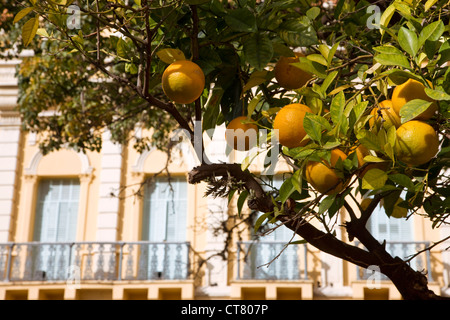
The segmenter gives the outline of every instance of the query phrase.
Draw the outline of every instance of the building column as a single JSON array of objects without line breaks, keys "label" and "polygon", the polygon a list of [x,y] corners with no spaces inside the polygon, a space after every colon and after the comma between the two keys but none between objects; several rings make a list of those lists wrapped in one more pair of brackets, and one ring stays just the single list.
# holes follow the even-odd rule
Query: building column
[{"label": "building column", "polygon": [[103,141],[101,154],[100,189],[98,211],[97,234],[97,241],[116,241],[118,237],[117,233],[118,229],[118,224],[120,203],[119,199],[116,195],[121,185],[122,169],[122,146],[112,143],[109,131],[106,131],[103,135]]},{"label": "building column", "polygon": [[15,109],[17,105],[17,99],[18,91],[17,80],[15,77],[15,71],[16,65],[21,61],[15,60],[9,61],[2,61],[0,65],[0,243],[5,242],[12,241],[12,220],[14,217],[14,212],[16,193],[16,185],[20,146],[21,135],[20,124],[20,116]]},{"label": "building column", "polygon": [[17,172],[18,166],[19,151],[20,129],[19,125],[5,126],[2,120],[5,120],[0,118],[0,242],[6,242],[11,240],[11,224],[15,202]]}]

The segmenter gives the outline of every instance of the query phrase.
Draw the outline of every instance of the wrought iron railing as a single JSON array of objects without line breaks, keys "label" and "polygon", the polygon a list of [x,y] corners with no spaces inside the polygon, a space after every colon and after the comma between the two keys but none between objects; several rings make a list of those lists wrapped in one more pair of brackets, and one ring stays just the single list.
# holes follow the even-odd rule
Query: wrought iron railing
[{"label": "wrought iron railing", "polygon": [[[428,281],[432,283],[431,263],[429,250],[424,250],[431,244],[426,241],[386,241],[386,251],[393,256],[397,256],[402,259],[407,260],[415,255],[409,262],[410,265],[414,270],[423,272],[427,274]],[[372,266],[366,269],[357,266],[357,280],[369,280],[367,279],[389,280],[387,276],[379,272],[378,266]],[[358,241],[355,245],[361,245]]]},{"label": "wrought iron railing", "polygon": [[307,260],[306,258],[307,252],[306,244],[288,244],[284,241],[241,241],[237,243],[237,279],[254,280],[296,280],[307,279]]},{"label": "wrought iron railing", "polygon": [[0,244],[0,281],[66,281],[70,279],[106,281],[125,280],[182,280],[189,279],[191,273],[190,266],[190,257],[192,252],[189,242],[160,242],[139,241],[135,242],[62,242],[49,243],[39,242],[17,243],[8,243]]}]

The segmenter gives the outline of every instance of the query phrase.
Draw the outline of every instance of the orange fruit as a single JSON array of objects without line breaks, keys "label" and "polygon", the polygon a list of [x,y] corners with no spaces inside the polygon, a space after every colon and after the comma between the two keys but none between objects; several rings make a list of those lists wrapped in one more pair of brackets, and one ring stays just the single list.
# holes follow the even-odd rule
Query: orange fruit
[{"label": "orange fruit", "polygon": [[245,116],[241,116],[232,120],[228,125],[225,133],[227,144],[232,148],[239,151],[247,151],[255,146],[257,141],[258,128],[255,124],[249,123],[242,123],[249,119]]},{"label": "orange fruit", "polygon": [[328,194],[337,193],[341,191],[345,188],[345,181],[339,177],[336,173],[334,168],[339,158],[343,161],[348,157],[344,152],[339,149],[333,149],[331,152],[331,158],[329,163],[325,161],[322,162],[310,161],[306,164],[305,171],[305,175],[306,179],[313,187],[317,191],[324,194]]},{"label": "orange fruit", "polygon": [[[401,125],[401,120],[399,116],[393,108],[391,100],[385,100],[379,103],[380,110],[378,107],[373,108],[370,114],[374,117],[369,119],[369,126],[374,129],[375,134],[382,125],[386,129],[393,126],[397,128]],[[381,112],[381,117],[380,115]]]},{"label": "orange fruit", "polygon": [[201,68],[195,63],[188,60],[180,60],[172,63],[166,68],[162,76],[162,88],[167,97],[176,103],[183,104],[188,104],[193,102],[200,97],[205,86],[205,77]]},{"label": "orange fruit", "polygon": [[307,106],[299,103],[293,103],[285,106],[279,111],[275,117],[274,121],[273,126],[276,135],[280,144],[289,148],[299,147],[307,144],[308,140],[302,140],[306,137],[306,132],[303,126],[303,120],[307,112],[309,113],[313,113],[311,109]]},{"label": "orange fruit", "polygon": [[275,78],[280,86],[284,88],[289,90],[293,90],[298,89],[302,87],[306,84],[308,80],[312,79],[312,75],[305,71],[290,64],[299,62],[299,57],[304,57],[304,55],[297,52],[295,57],[280,57],[278,61],[275,66],[274,71]]},{"label": "orange fruit", "polygon": [[394,150],[398,159],[409,166],[416,166],[424,164],[431,160],[437,153],[439,149],[439,139],[434,129],[428,124],[422,121],[414,120],[405,123],[398,128],[396,132],[397,137]]},{"label": "orange fruit", "polygon": [[438,107],[435,101],[426,95],[425,90],[425,86],[420,82],[412,79],[408,79],[408,80],[400,85],[396,86],[393,91],[391,99],[392,101],[392,105],[396,113],[400,116],[400,111],[403,106],[408,102],[415,99],[419,99],[431,102],[434,102],[423,112],[417,116],[414,120],[428,120],[435,114],[438,109]]}]

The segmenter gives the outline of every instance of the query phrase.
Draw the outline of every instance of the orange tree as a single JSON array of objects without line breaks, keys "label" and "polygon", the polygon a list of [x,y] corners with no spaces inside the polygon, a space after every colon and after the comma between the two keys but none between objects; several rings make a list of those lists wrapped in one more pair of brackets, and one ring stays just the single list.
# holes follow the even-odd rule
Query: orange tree
[{"label": "orange tree", "polygon": [[[377,240],[366,228],[367,221],[381,202],[388,217],[419,215],[431,221],[434,229],[448,222],[450,197],[448,188],[450,75],[449,4],[445,1],[338,1],[333,7],[320,1],[192,0],[32,0],[3,2],[14,15],[15,28],[8,29],[21,40],[19,45],[35,49],[35,56],[24,61],[19,74],[21,89],[19,108],[23,116],[25,130],[47,132],[41,146],[46,153],[65,145],[85,150],[98,150],[101,146],[101,132],[106,126],[117,142],[125,143],[136,124],[157,130],[154,136],[136,145],[139,149],[157,141],[161,148],[169,139],[170,130],[180,128],[190,135],[192,146],[203,144],[201,133],[243,116],[238,126],[273,130],[276,117],[285,105],[300,104],[308,107],[299,115],[285,114],[277,131],[260,144],[270,154],[278,154],[292,167],[279,190],[269,193],[262,187],[260,176],[248,170],[249,158],[240,163],[209,163],[201,150],[197,154],[201,163],[189,173],[189,183],[209,182],[212,195],[230,196],[238,193],[239,208],[245,200],[251,209],[263,213],[256,222],[255,228],[278,221],[316,248],[362,267],[377,266],[396,286],[405,299],[436,299],[440,297],[428,289],[425,274],[412,269],[406,261],[389,254],[384,243]],[[334,228],[324,221],[347,212],[344,225],[350,242],[344,242],[335,236]],[[270,139],[274,136],[287,136],[288,146]],[[180,71],[172,63],[186,66],[185,59],[196,64]],[[372,199],[362,205],[356,200],[361,197]],[[39,115],[46,110],[56,111],[45,117]],[[365,248],[354,245],[352,240],[358,240]],[[319,229],[314,221],[322,223],[324,228]],[[169,65],[171,75],[163,74]],[[283,61],[283,65],[275,68],[278,61]]]}]

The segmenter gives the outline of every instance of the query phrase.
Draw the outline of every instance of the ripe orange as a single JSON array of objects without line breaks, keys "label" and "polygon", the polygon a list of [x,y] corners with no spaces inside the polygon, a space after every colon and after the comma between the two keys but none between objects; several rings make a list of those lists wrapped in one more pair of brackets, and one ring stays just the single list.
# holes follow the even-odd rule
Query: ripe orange
[{"label": "ripe orange", "polygon": [[239,151],[247,151],[255,146],[257,141],[258,128],[255,124],[249,123],[242,123],[247,120],[247,116],[241,116],[232,120],[228,125],[225,133],[227,144],[232,148]]},{"label": "ripe orange", "polygon": [[392,105],[396,113],[400,116],[400,111],[403,106],[408,102],[415,99],[421,99],[426,101],[433,102],[428,108],[413,120],[428,120],[435,114],[438,109],[436,102],[425,94],[425,86],[420,82],[412,79],[408,79],[408,80],[400,85],[396,86],[393,91],[391,99],[392,101]]},{"label": "ripe orange", "polygon": [[166,68],[162,76],[162,88],[167,97],[173,101],[180,104],[188,104],[193,102],[199,98],[203,91],[205,84],[205,77],[201,68],[195,63],[188,60],[180,60],[172,63]]},{"label": "ripe orange", "polygon": [[340,157],[344,161],[348,156],[342,151],[338,149],[333,149],[331,152],[331,158],[329,163],[310,161],[306,164],[305,171],[305,176],[307,181],[319,192],[324,194],[328,194],[337,193],[341,191],[345,188],[345,181],[339,177],[336,173],[334,167]]},{"label": "ripe orange", "polygon": [[398,128],[396,134],[397,135],[396,144],[394,149],[396,155],[399,160],[410,166],[416,166],[424,164],[431,160],[437,153],[439,148],[439,139],[434,129],[428,124],[424,122],[416,120],[412,120],[405,123]]},{"label": "ripe orange", "polygon": [[302,87],[306,84],[308,80],[312,79],[312,75],[309,73],[290,64],[299,62],[299,57],[303,57],[304,55],[297,52],[295,57],[286,57],[282,56],[278,61],[275,66],[274,71],[275,77],[279,85],[284,88],[289,90],[293,90],[298,89]]},{"label": "ripe orange", "polygon": [[307,144],[308,140],[302,140],[306,135],[303,125],[303,120],[307,112],[309,113],[313,113],[311,109],[307,106],[299,103],[295,103],[284,106],[277,114],[274,120],[273,127],[277,136],[279,143],[284,146],[291,148],[303,146]]},{"label": "ripe orange", "polygon": [[[391,100],[385,100],[379,103],[380,110],[378,107],[374,107],[370,113],[373,117],[369,119],[369,126],[374,129],[375,134],[382,125],[386,129],[393,126],[397,128],[401,125],[401,120],[399,116],[393,108]],[[381,112],[381,117],[380,115]]]}]

